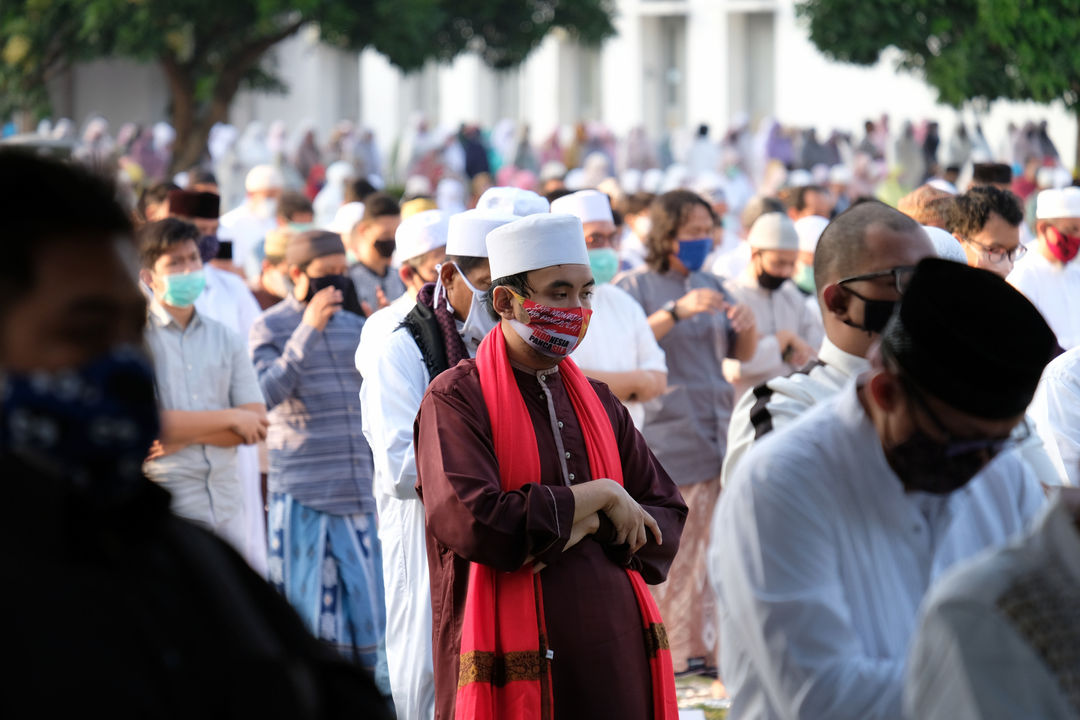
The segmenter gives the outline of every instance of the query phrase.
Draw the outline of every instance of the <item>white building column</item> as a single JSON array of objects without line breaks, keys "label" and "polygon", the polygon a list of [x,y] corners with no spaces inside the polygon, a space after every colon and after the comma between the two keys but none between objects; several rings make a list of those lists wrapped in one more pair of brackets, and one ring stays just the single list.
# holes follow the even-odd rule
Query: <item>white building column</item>
[{"label": "white building column", "polygon": [[431,118],[437,125],[456,128],[463,122],[478,122],[481,117],[481,99],[482,87],[493,82],[490,71],[483,63],[480,57],[474,53],[463,53],[448,64],[440,65],[438,71],[439,93],[439,107],[438,118]]},{"label": "white building column", "polygon": [[604,43],[601,53],[601,85],[603,121],[617,136],[623,137],[634,127],[645,124],[644,73],[642,38],[642,19],[637,9],[638,0],[619,0],[616,6],[615,28],[617,34]]},{"label": "white building column", "polygon": [[728,13],[725,3],[712,0],[689,0],[687,21],[686,110],[686,121],[691,128],[703,123],[710,124],[715,138],[725,131],[730,121],[731,111],[729,106]]},{"label": "white building column", "polygon": [[389,162],[394,144],[407,118],[401,111],[402,102],[403,74],[380,53],[370,48],[360,53],[360,124],[372,131],[385,163]]},{"label": "white building column", "polygon": [[556,31],[548,34],[538,47],[526,60],[521,67],[519,96],[522,118],[530,123],[533,142],[539,142],[559,126],[560,118],[560,67],[561,38]]}]

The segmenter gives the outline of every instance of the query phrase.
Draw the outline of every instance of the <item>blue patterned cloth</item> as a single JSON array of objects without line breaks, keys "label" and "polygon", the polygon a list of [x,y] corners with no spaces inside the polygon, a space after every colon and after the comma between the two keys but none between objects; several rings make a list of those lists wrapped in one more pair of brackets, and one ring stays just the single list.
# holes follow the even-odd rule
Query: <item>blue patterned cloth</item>
[{"label": "blue patterned cloth", "polygon": [[268,571],[269,581],[291,604],[314,635],[373,673],[380,690],[389,697],[390,691],[385,655],[385,606],[381,554],[375,514],[336,515],[317,511],[298,502],[288,494],[273,492],[270,496]]}]

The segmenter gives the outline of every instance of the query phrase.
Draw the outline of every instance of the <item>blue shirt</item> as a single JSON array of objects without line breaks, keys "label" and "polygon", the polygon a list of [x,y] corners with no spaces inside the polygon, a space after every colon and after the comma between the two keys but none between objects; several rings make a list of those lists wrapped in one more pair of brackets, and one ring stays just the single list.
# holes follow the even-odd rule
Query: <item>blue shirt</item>
[{"label": "blue shirt", "polygon": [[267,441],[270,465],[268,491],[287,493],[297,501],[316,510],[337,515],[375,512],[372,490],[373,458],[362,432],[359,393],[362,379],[353,362],[365,319],[342,309],[332,316],[323,332],[301,322],[306,306],[291,295],[259,316],[250,332],[250,346],[255,369],[269,409],[270,426]]}]

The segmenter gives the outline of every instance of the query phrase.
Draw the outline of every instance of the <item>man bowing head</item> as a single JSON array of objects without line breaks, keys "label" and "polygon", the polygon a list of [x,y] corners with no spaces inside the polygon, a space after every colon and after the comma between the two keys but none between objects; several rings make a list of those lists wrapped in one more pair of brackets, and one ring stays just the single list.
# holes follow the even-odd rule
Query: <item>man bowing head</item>
[{"label": "man bowing head", "polygon": [[424,503],[432,594],[436,718],[677,718],[673,675],[665,630],[646,584],[663,582],[677,549],[687,510],[676,487],[649,450],[623,406],[604,384],[587,379],[568,357],[588,329],[593,281],[581,223],[574,216],[544,214],[527,217],[492,230],[486,237],[493,282],[486,303],[499,324],[483,341],[475,359],[463,360],[433,381],[422,403],[415,425],[417,489]]}]

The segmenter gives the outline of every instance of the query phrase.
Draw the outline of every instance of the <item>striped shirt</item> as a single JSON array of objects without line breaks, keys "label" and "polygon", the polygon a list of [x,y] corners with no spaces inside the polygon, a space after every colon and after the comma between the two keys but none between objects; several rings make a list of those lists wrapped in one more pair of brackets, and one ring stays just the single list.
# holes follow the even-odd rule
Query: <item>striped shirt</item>
[{"label": "striped shirt", "polygon": [[343,309],[332,316],[323,332],[301,322],[306,306],[291,295],[262,314],[251,328],[250,346],[255,369],[268,406],[270,422],[267,444],[270,464],[268,491],[290,494],[297,502],[319,511],[339,515],[375,512],[372,491],[373,458],[362,432],[359,393],[362,379],[353,362],[365,319]]}]

